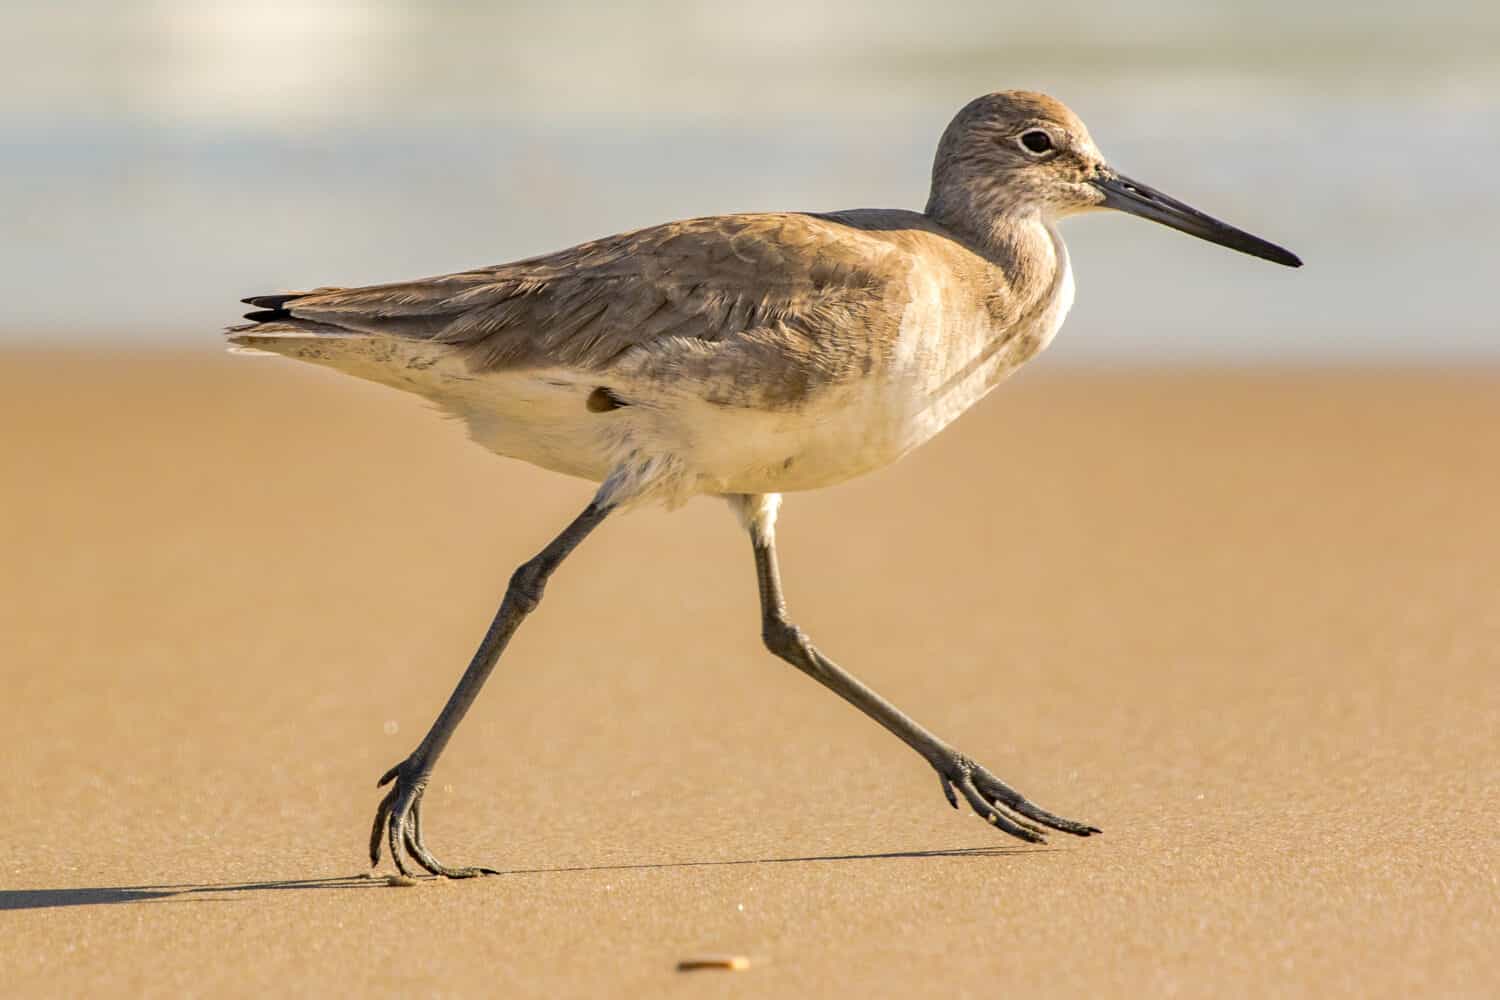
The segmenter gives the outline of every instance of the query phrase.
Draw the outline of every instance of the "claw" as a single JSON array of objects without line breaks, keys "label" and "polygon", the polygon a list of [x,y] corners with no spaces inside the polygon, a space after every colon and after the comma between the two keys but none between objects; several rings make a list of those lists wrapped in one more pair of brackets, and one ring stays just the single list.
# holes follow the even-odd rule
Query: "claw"
[{"label": "claw", "polygon": [[408,810],[401,808],[399,802],[391,811],[387,824],[387,831],[389,847],[392,859],[401,875],[411,877],[412,873],[407,866],[401,850]]},{"label": "claw", "polygon": [[378,866],[380,860],[381,846],[386,821],[397,793],[397,788],[392,788],[384,797],[378,806],[370,837],[369,850],[372,868]]},{"label": "claw", "polygon": [[1016,816],[1003,812],[1003,807],[997,802],[991,802],[997,812],[1002,812],[1012,823],[1041,837],[1045,837],[1045,830]]},{"label": "claw", "polygon": [[975,813],[1004,832],[1021,840],[1034,843],[1046,843],[1044,827],[1079,836],[1087,836],[1101,832],[1098,828],[1057,816],[1037,806],[1018,792],[966,757],[956,755],[946,766],[939,765],[940,782],[946,798],[956,810],[958,805],[954,792],[955,784]]},{"label": "claw", "polygon": [[969,776],[965,775],[958,782],[959,789],[975,812],[1002,831],[1021,840],[1039,844],[1046,843],[1045,837],[1039,832],[1034,832],[1034,828],[1022,827],[1001,811],[999,807],[986,800],[980,793]]},{"label": "claw", "polygon": [[959,807],[956,795],[948,778],[944,775],[940,773],[939,775],[942,788],[946,798],[952,808],[958,811]]},{"label": "claw", "polygon": [[973,777],[983,794],[1020,814],[1047,827],[1077,836],[1087,836],[1102,832],[1099,828],[1060,817],[1041,808],[982,768],[975,766]]},{"label": "claw", "polygon": [[450,868],[437,861],[425,846],[422,829],[421,806],[424,790],[422,782],[402,777],[409,761],[404,761],[384,774],[377,786],[382,787],[396,780],[379,804],[371,831],[370,852],[372,867],[379,864],[383,839],[388,844],[393,862],[402,876],[413,877],[413,872],[406,862],[408,857],[431,874],[456,879],[498,874],[496,870],[482,867]]},{"label": "claw", "polygon": [[422,856],[425,852],[421,848],[419,823],[417,817],[419,806],[414,804],[402,831],[404,844],[408,853],[421,864],[426,867]]}]

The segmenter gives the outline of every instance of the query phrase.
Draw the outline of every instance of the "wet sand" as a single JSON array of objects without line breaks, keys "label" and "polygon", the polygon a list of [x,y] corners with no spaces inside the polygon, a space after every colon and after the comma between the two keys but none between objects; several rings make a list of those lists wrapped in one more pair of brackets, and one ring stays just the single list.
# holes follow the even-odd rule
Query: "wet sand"
[{"label": "wet sand", "polygon": [[[297,993],[545,996],[1492,995],[1500,982],[1500,374],[1025,374],[898,467],[830,491],[787,498],[781,552],[794,614],[826,650],[937,732],[1052,809],[1103,826],[1104,836],[1027,848],[948,808],[929,768],[888,734],[760,649],[749,548],[724,505],[701,500],[674,514],[646,511],[606,525],[561,571],[440,764],[427,800],[428,840],[441,858],[503,868],[501,878],[397,888],[366,878],[363,851],[380,772],[410,751],[451,689],[510,573],[588,499],[589,486],[489,456],[416,399],[277,360],[146,353],[132,361],[71,354],[0,356],[0,630],[6,846],[0,895],[0,962],[8,995]],[[749,955],[745,972],[676,972],[677,962],[706,952]]]}]

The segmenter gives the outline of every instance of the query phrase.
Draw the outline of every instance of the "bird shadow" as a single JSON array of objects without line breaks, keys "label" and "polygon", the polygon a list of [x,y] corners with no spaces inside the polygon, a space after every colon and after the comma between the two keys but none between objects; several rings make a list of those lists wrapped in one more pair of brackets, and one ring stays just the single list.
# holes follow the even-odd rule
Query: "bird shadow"
[{"label": "bird shadow", "polygon": [[[236,894],[290,891],[358,890],[387,887],[386,878],[368,873],[350,875],[248,882],[186,883],[106,887],[10,890],[0,889],[0,912],[111,904],[227,901],[243,897]],[[1007,847],[972,847],[962,848],[735,859],[627,863],[502,870],[497,875],[523,876],[571,873],[739,866],[949,858],[989,858],[1042,853],[1058,849]]]}]

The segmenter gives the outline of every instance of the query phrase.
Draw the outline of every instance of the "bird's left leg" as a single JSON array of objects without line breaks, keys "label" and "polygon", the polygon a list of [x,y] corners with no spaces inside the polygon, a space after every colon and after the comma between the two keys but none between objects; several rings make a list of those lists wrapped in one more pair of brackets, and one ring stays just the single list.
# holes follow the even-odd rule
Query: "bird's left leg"
[{"label": "bird's left leg", "polygon": [[415,751],[380,778],[379,786],[392,785],[377,808],[368,849],[372,866],[379,863],[382,841],[387,839],[393,862],[403,875],[411,874],[402,855],[402,846],[421,867],[434,874],[458,879],[496,873],[491,869],[475,866],[456,868],[441,864],[426,848],[421,825],[421,799],[436,762],[520,624],[540,602],[549,577],[578,544],[615,509],[607,499],[597,498],[536,556],[519,567],[511,577],[503,601],[472,660],[434,724]]},{"label": "bird's left leg", "polygon": [[978,814],[1009,835],[1031,842],[1044,842],[1043,831],[1036,824],[1083,837],[1100,832],[1097,828],[1061,817],[1039,807],[986,769],[931,733],[823,654],[789,618],[781,584],[774,539],[775,516],[781,499],[777,494],[733,496],[729,498],[750,533],[756,561],[762,612],[762,637],[768,649],[843,698],[917,751],[938,772],[946,798],[958,809],[955,787]]}]

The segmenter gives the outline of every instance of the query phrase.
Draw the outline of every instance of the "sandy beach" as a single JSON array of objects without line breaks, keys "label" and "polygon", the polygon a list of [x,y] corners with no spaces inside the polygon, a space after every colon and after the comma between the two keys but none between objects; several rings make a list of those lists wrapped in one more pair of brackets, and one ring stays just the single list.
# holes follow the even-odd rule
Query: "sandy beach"
[{"label": "sandy beach", "polygon": [[[428,843],[447,862],[490,864],[501,877],[394,888],[368,876],[364,850],[380,773],[412,749],[451,690],[513,569],[584,505],[591,486],[486,454],[415,398],[276,359],[233,358],[203,352],[0,354],[0,621],[6,853],[0,890],[0,959],[6,995],[967,996],[1496,996],[1500,973],[1500,373],[1026,373],[898,466],[836,489],[786,498],[779,537],[793,614],[825,650],[930,728],[1051,809],[1102,826],[1103,837],[1026,847],[947,807],[932,770],[893,737],[761,649],[750,548],[724,504],[701,499],[673,514],[650,509],[606,524],[560,572],[441,762],[426,802]],[[748,970],[676,972],[678,961],[711,952],[748,956]]]}]

